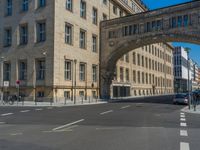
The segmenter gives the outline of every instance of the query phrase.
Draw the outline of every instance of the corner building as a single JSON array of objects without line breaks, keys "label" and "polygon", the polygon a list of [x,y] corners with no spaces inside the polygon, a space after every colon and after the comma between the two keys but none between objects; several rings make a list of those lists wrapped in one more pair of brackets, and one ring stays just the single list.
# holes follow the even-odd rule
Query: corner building
[{"label": "corner building", "polygon": [[[123,0],[31,0],[33,1],[25,0],[21,1],[11,0],[0,0],[0,6],[0,33],[1,79],[1,88],[4,96],[17,93],[16,85],[16,81],[20,79],[20,94],[25,96],[25,99],[32,100],[49,100],[53,99],[55,101],[64,99],[75,100],[83,98],[88,100],[88,97],[99,97],[99,42],[99,25],[100,21],[128,15],[148,10],[141,1]],[[123,85],[123,87],[131,85],[129,95],[148,95],[149,93],[144,83],[135,85],[133,81],[134,77],[133,70],[140,70],[141,74],[148,72],[145,67],[140,68],[138,64],[132,64],[131,56],[133,52],[129,52],[129,62],[125,62],[121,60],[117,63],[117,68],[124,67],[130,71],[124,71],[123,76],[130,80],[124,80],[119,81],[120,75],[118,70],[116,78],[119,80],[114,80],[111,87]],[[154,73],[158,75],[158,71],[151,70],[152,80],[156,79],[155,83],[160,80],[157,78],[164,79],[163,75],[152,76]],[[169,74],[165,76],[165,83],[168,79],[170,85],[173,75]],[[140,54],[146,51],[141,48],[134,52]],[[174,87],[170,86],[168,87],[169,92]],[[171,57],[171,48],[168,55]],[[170,47],[167,43],[162,45]],[[153,86],[149,84],[149,90]],[[168,66],[172,65],[169,60]],[[143,59],[143,55],[139,58],[138,59]],[[111,95],[114,95],[114,89]],[[160,61],[164,61],[161,57]],[[124,72],[128,72],[127,76]]]}]

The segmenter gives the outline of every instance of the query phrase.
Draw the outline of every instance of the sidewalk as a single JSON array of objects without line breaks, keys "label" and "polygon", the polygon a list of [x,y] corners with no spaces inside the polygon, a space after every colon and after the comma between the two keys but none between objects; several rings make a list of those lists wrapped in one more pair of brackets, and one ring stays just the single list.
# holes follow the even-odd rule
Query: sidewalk
[{"label": "sidewalk", "polygon": [[189,106],[187,106],[180,111],[182,111],[187,113],[200,114],[200,105],[197,105],[196,107],[196,111],[194,111],[194,108],[192,104],[190,111],[188,107]]},{"label": "sidewalk", "polygon": [[16,102],[12,105],[8,104],[3,105],[2,101],[0,101],[0,107],[10,106],[11,107],[17,107],[15,106],[20,107],[50,107],[48,106],[56,107],[60,107],[73,106],[88,105],[103,104],[108,102],[100,100],[95,101],[97,100],[91,101],[87,100],[79,101],[81,100],[75,102],[77,103],[75,105],[73,101],[59,101],[51,103],[49,102],[40,102],[28,101],[20,102]]}]

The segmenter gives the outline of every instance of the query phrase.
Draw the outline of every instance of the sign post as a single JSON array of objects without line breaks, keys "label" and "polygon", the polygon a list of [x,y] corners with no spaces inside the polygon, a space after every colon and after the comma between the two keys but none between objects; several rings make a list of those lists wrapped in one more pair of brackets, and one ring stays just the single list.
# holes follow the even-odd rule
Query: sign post
[{"label": "sign post", "polygon": [[19,100],[20,92],[20,80],[16,80],[16,84],[17,92],[17,100],[19,103],[20,98]]}]

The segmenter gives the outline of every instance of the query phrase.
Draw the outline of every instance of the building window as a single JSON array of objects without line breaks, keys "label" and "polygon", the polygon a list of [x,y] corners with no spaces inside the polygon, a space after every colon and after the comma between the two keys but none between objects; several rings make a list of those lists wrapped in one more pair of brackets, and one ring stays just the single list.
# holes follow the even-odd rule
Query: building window
[{"label": "building window", "polygon": [[146,73],[146,84],[148,84],[148,73]]},{"label": "building window", "polygon": [[121,10],[119,11],[120,17],[123,17],[123,11]]},{"label": "building window", "polygon": [[67,101],[67,98],[69,101],[70,97],[70,91],[64,91],[64,97]]},{"label": "building window", "polygon": [[113,12],[116,16],[117,14],[117,8],[114,4],[113,6]]},{"label": "building window", "polygon": [[2,75],[4,75],[3,79],[4,77],[4,81],[10,81],[11,73],[10,75],[11,71],[11,64],[7,62],[5,62],[4,65],[3,69],[4,71],[3,70],[4,74]]},{"label": "building window", "polygon": [[22,80],[26,80],[27,78],[27,62],[25,61],[20,61],[19,64],[19,79]]},{"label": "building window", "polygon": [[129,60],[129,53],[125,54],[125,60],[128,64]]},{"label": "building window", "polygon": [[82,63],[80,63],[80,64],[79,68],[80,66],[79,71],[79,77],[80,81],[85,81],[86,68],[86,64]]},{"label": "building window", "polygon": [[103,0],[103,4],[107,5],[107,0]]},{"label": "building window", "polygon": [[12,14],[12,0],[7,0],[6,3],[6,16],[11,16]]},{"label": "building window", "polygon": [[27,24],[25,25],[21,25],[20,28],[20,45],[24,45],[28,43],[28,28]]},{"label": "building window", "polygon": [[140,83],[140,71],[138,71],[137,74],[138,79],[138,83]]},{"label": "building window", "polygon": [[142,83],[144,84],[145,81],[144,76],[144,72],[142,72]]},{"label": "building window", "polygon": [[136,83],[136,72],[137,71],[133,70],[133,82]]},{"label": "building window", "polygon": [[79,91],[79,96],[83,98],[85,95],[84,91]]},{"label": "building window", "polygon": [[103,21],[107,20],[107,15],[103,13]]},{"label": "building window", "polygon": [[134,51],[133,54],[133,64],[136,64],[136,55]]},{"label": "building window", "polygon": [[120,67],[120,81],[123,82],[124,80],[124,72],[123,67]]},{"label": "building window", "polygon": [[38,91],[37,93],[37,97],[44,97],[45,93],[44,95],[44,91]]},{"label": "building window", "polygon": [[142,65],[144,68],[144,56],[142,56]]},{"label": "building window", "polygon": [[93,8],[92,13],[92,20],[93,24],[97,25],[98,19],[98,12],[96,8]]},{"label": "building window", "polygon": [[97,52],[97,36],[96,35],[92,35],[92,50],[93,52]]},{"label": "building window", "polygon": [[97,82],[97,67],[98,66],[94,65],[92,67],[92,80],[93,82]]},{"label": "building window", "polygon": [[40,8],[41,7],[45,7],[46,5],[46,0],[38,0],[38,7]]},{"label": "building window", "polygon": [[37,80],[44,80],[45,78],[45,60],[39,60],[38,59],[37,64],[36,68],[37,66],[36,70],[37,69],[36,73],[37,71]]},{"label": "building window", "polygon": [[46,23],[44,22],[38,22],[37,25],[37,42],[44,42],[46,39]]},{"label": "building window", "polygon": [[4,46],[6,47],[11,46],[12,40],[12,29],[11,28],[7,28],[6,30],[5,28],[4,35],[5,33],[4,40]]},{"label": "building window", "polygon": [[66,0],[66,9],[70,11],[73,11],[73,1],[71,0]]},{"label": "building window", "polygon": [[86,18],[86,2],[82,0],[80,2],[80,17],[84,18],[85,20]]},{"label": "building window", "polygon": [[80,32],[80,48],[85,49],[86,47],[86,31],[85,31],[81,29]]},{"label": "building window", "polygon": [[28,11],[29,7],[29,0],[22,0],[22,10],[23,12]]},{"label": "building window", "polygon": [[129,69],[126,69],[126,81],[129,81]]},{"label": "building window", "polygon": [[65,80],[71,80],[72,68],[72,62],[69,60],[65,60],[65,65],[64,72]]},{"label": "building window", "polygon": [[65,28],[65,43],[72,45],[73,42],[72,37],[73,29],[73,25],[66,23]]},{"label": "building window", "polygon": [[138,53],[137,58],[138,66],[140,66],[140,55]]}]

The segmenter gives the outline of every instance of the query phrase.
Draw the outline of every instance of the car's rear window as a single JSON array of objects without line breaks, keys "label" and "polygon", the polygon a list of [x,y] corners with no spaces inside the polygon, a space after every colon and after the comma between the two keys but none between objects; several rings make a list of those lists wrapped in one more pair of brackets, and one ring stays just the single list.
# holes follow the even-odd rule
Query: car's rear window
[{"label": "car's rear window", "polygon": [[174,97],[179,98],[184,98],[188,95],[184,94],[178,94]]}]

